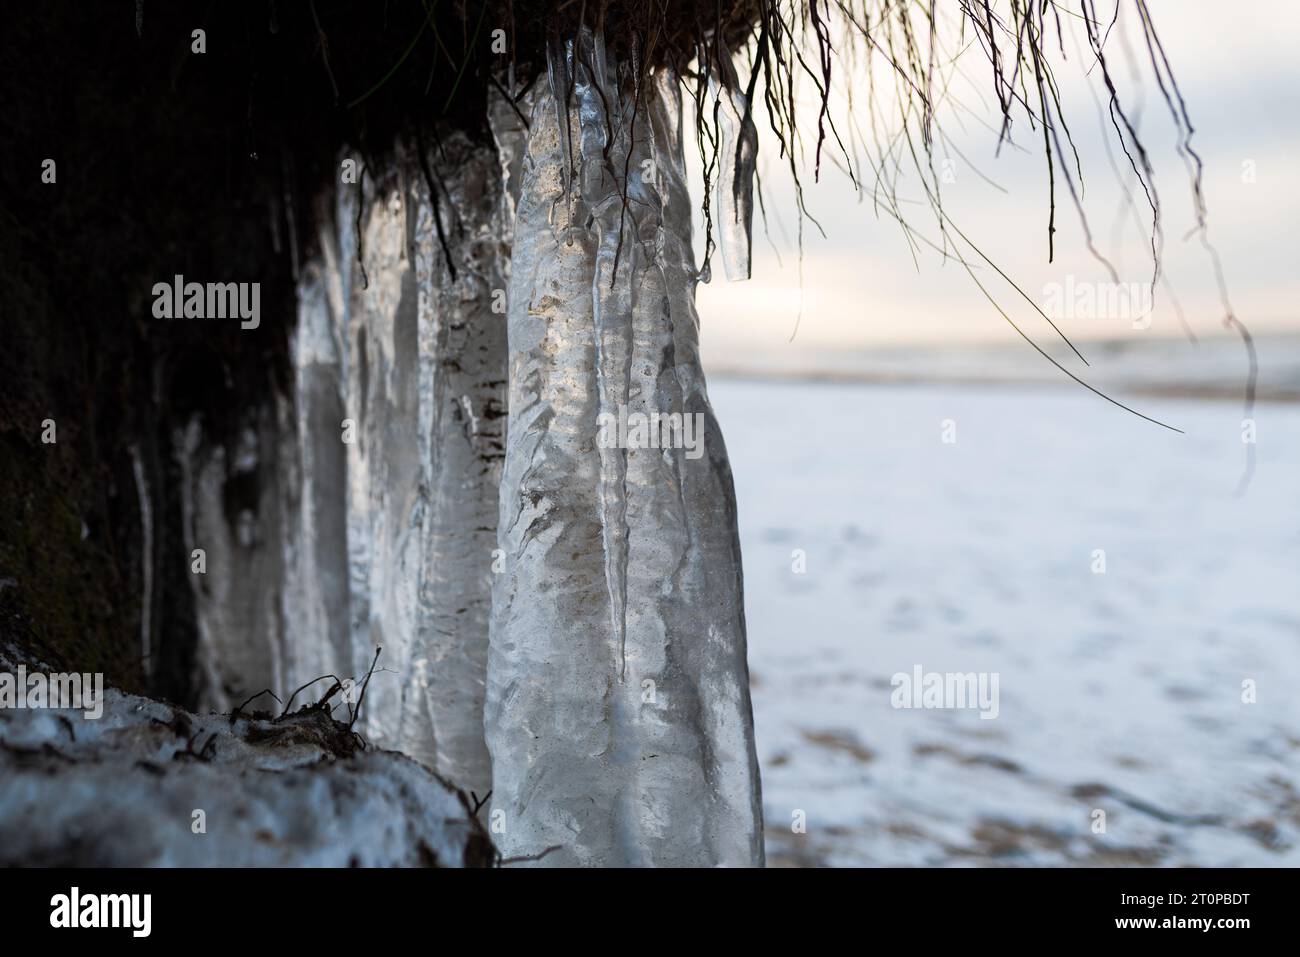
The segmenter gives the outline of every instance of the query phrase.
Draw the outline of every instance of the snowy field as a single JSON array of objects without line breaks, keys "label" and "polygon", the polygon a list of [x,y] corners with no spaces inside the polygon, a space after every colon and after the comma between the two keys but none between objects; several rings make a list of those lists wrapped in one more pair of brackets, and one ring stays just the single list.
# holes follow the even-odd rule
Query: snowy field
[{"label": "snowy field", "polygon": [[[1130,403],[1187,431],[1181,436],[1146,423],[1077,388],[810,384],[746,381],[714,376],[709,388],[731,452],[739,502],[754,696],[770,865],[1298,865],[1300,857],[1300,404],[1260,403],[1257,471],[1244,497],[1233,497],[1245,463],[1239,402],[1137,397]],[[975,710],[904,710],[891,707],[891,676],[919,666],[927,672],[998,673],[999,716],[987,721]],[[944,420],[953,420],[956,442],[941,442]],[[1243,702],[1243,682],[1255,682],[1255,703]],[[807,833],[792,833],[802,811]]]}]

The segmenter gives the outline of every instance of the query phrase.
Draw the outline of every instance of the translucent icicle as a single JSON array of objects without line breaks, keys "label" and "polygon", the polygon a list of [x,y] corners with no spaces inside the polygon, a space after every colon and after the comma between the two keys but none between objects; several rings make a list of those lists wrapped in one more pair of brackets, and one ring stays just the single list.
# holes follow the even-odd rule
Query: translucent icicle
[{"label": "translucent icicle", "polygon": [[718,106],[719,164],[717,183],[717,219],[720,253],[728,281],[747,280],[751,275],[753,203],[753,186],[757,155],[757,131],[751,116],[747,116],[747,100],[741,89],[732,61],[724,46],[721,57],[722,77],[710,74],[710,91]]},{"label": "translucent icicle", "polygon": [[132,443],[129,448],[139,504],[142,542],[142,570],[143,588],[141,602],[141,662],[146,677],[153,672],[152,649],[153,576],[154,572],[153,545],[154,541],[152,500],[138,444]]},{"label": "translucent icicle", "polygon": [[285,572],[282,544],[282,499],[279,434],[275,409],[266,406],[255,409],[231,446],[207,442],[196,420],[174,442],[182,477],[182,503],[186,551],[191,563],[194,549],[204,549],[205,573],[190,573],[199,635],[200,706],[217,711],[229,710],[265,688],[278,692],[284,686],[281,650],[281,592]]},{"label": "translucent icicle", "polygon": [[[335,313],[339,307],[329,288],[338,283],[338,250],[331,223],[321,230],[322,261],[308,261],[297,289],[298,316],[291,349],[293,368],[293,399],[283,403],[281,441],[288,448],[282,457],[285,482],[285,561],[287,572],[282,604],[285,681],[288,694],[309,681],[330,674],[344,677],[351,673],[352,659],[348,621],[348,588],[346,490],[346,447],[341,440],[343,405],[340,394],[341,360]],[[327,679],[303,692],[307,702],[319,699],[331,686]]]},{"label": "translucent icicle", "polygon": [[[208,447],[198,426],[177,440],[184,450],[187,527],[195,541],[208,543],[211,575],[195,584],[201,629],[200,660],[213,701],[228,708],[268,686],[283,699],[317,677],[363,678],[378,647],[384,652],[368,688],[358,729],[377,744],[405,751],[468,790],[486,795],[491,781],[482,718],[500,468],[504,453],[507,346],[504,307],[512,206],[510,170],[517,188],[523,126],[512,114],[494,121],[502,155],[460,134],[450,134],[421,161],[414,144],[402,143],[364,176],[365,192],[348,183],[320,203],[319,255],[303,263],[298,289],[298,319],[291,342],[292,392],[260,413],[257,440],[234,451]],[[256,477],[258,504],[245,515],[223,513],[230,475]],[[436,226],[425,166],[438,187],[438,214],[457,273],[452,281]],[[303,691],[294,706],[319,699],[332,684],[328,678]],[[332,698],[341,717],[349,695]],[[262,556],[279,555],[280,565],[259,564]],[[248,563],[240,549],[260,556]]]},{"label": "translucent icicle", "polygon": [[[422,485],[419,609],[414,666],[403,689],[401,746],[465,789],[484,798],[492,786],[482,718],[500,472],[505,441],[506,322],[504,312],[493,310],[507,284],[508,243],[506,186],[496,153],[458,133],[443,136],[440,148],[429,148],[424,159],[439,189],[437,211],[457,274],[452,281],[434,219],[435,209],[420,165],[411,179],[415,221],[413,246],[418,304],[420,372],[419,391]],[[502,117],[493,123],[504,140],[519,139]]]},{"label": "translucent icicle", "polygon": [[401,737],[401,699],[415,661],[420,535],[416,519],[421,477],[420,444],[417,432],[419,343],[416,279],[409,253],[408,218],[409,164],[398,159],[385,168],[367,171],[361,217],[361,251],[367,282],[352,281],[346,333],[349,355],[344,386],[344,410],[354,429],[347,445],[347,520],[353,656],[347,673],[360,682],[368,671],[377,650],[382,649],[379,668],[371,678],[359,727],[368,738],[385,747],[397,747]]},{"label": "translucent icicle", "polygon": [[566,199],[570,194],[573,156],[568,112],[569,90],[572,83],[574,66],[569,59],[567,48],[557,32],[553,32],[548,38],[547,73],[553,107],[556,111],[556,122],[559,132],[562,161],[561,169]]},{"label": "translucent icicle", "polygon": [[[603,40],[584,32],[580,39],[584,65],[578,70],[585,84],[578,100],[582,199],[590,215],[590,232],[594,255],[591,295],[599,421],[616,420],[627,408],[629,400],[632,325],[630,319],[637,293],[635,284],[618,281],[616,270],[633,276],[641,265],[635,211],[646,197],[638,182],[627,190],[631,209],[625,208],[620,187],[622,169],[603,159],[612,132],[611,157],[628,155],[632,131],[622,122],[617,81],[609,72]],[[627,510],[627,450],[606,442],[598,447],[600,463],[598,492],[604,561],[604,574],[609,601],[610,626],[619,644],[619,680],[626,677],[627,568],[629,557]],[[587,67],[594,62],[595,73]]]},{"label": "translucent icicle", "polygon": [[[485,719],[493,766],[493,812],[505,827],[493,835],[507,858],[542,854],[540,865],[753,865],[762,863],[761,808],[749,697],[734,492],[721,435],[708,404],[698,357],[690,236],[691,206],[685,183],[677,80],[664,72],[646,89],[634,130],[628,106],[608,119],[615,132],[607,165],[603,153],[614,75],[590,76],[591,46],[577,56],[573,109],[563,109],[543,90],[533,111],[512,252],[509,312],[511,417],[501,490],[500,543],[506,566],[495,580]],[[600,416],[622,400],[628,415],[656,412],[699,415],[703,447],[601,449]],[[569,202],[564,170],[564,121],[574,125],[578,190]],[[622,615],[608,579],[613,568],[623,582]],[[631,171],[626,212],[621,188],[623,169]]]}]

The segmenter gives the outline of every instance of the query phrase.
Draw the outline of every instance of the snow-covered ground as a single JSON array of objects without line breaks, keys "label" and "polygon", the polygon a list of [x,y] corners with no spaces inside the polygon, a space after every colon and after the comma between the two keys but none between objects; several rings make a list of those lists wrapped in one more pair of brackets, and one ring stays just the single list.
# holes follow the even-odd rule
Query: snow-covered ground
[{"label": "snow-covered ground", "polygon": [[[1001,385],[837,385],[714,378],[710,392],[731,453],[739,504],[756,721],[771,865],[1300,865],[1300,404],[1263,403],[1256,409],[1258,466],[1246,494],[1233,497],[1246,461],[1240,402],[1138,396],[1131,404],[1186,431],[1178,435],[1129,415],[1077,387],[1028,389]],[[891,677],[920,665],[925,671],[998,673],[999,714],[987,721],[975,710],[904,710],[891,707]],[[1255,703],[1243,702],[1243,682],[1254,682]],[[1105,812],[1105,833],[1094,833],[1098,810]],[[955,442],[943,442],[945,423],[955,428]],[[802,811],[807,833],[792,832]]]}]

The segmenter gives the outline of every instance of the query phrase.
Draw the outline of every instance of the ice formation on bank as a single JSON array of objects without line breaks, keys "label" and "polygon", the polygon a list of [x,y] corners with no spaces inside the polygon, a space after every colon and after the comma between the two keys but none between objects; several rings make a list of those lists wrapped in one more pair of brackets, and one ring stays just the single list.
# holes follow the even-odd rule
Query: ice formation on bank
[{"label": "ice formation on bank", "polygon": [[[360,681],[382,647],[357,728],[372,742],[403,751],[480,797],[493,790],[494,834],[509,858],[539,854],[547,864],[750,865],[762,863],[761,810],[746,666],[741,570],[731,473],[701,374],[679,80],[662,69],[635,92],[596,36],[584,32],[575,44],[553,48],[548,72],[516,106],[494,98],[489,119],[496,147],[445,131],[431,143],[399,140],[389,157],[322,201],[318,242],[300,271],[290,393],[251,413],[233,448],[192,425],[181,446],[188,547],[207,549],[207,574],[193,576],[207,707],[226,711],[267,687],[282,697],[324,675]],[[730,278],[748,275],[753,130],[733,76],[718,78],[722,255]],[[602,419],[673,414],[698,424],[703,449],[598,441]]]}]

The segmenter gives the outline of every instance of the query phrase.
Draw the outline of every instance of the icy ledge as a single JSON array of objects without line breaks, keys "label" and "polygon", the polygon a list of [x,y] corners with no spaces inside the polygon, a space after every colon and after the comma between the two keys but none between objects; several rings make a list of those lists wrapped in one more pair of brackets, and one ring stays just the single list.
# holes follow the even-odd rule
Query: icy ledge
[{"label": "icy ledge", "polygon": [[[366,749],[360,738],[322,709],[304,708],[283,717],[212,715],[202,717],[158,701],[106,689],[102,718],[88,721],[79,711],[0,709],[0,865],[169,866],[490,866],[497,855],[462,794],[420,764],[394,752]],[[0,671],[16,673],[18,657],[0,648]],[[206,832],[195,833],[200,810]]]}]

